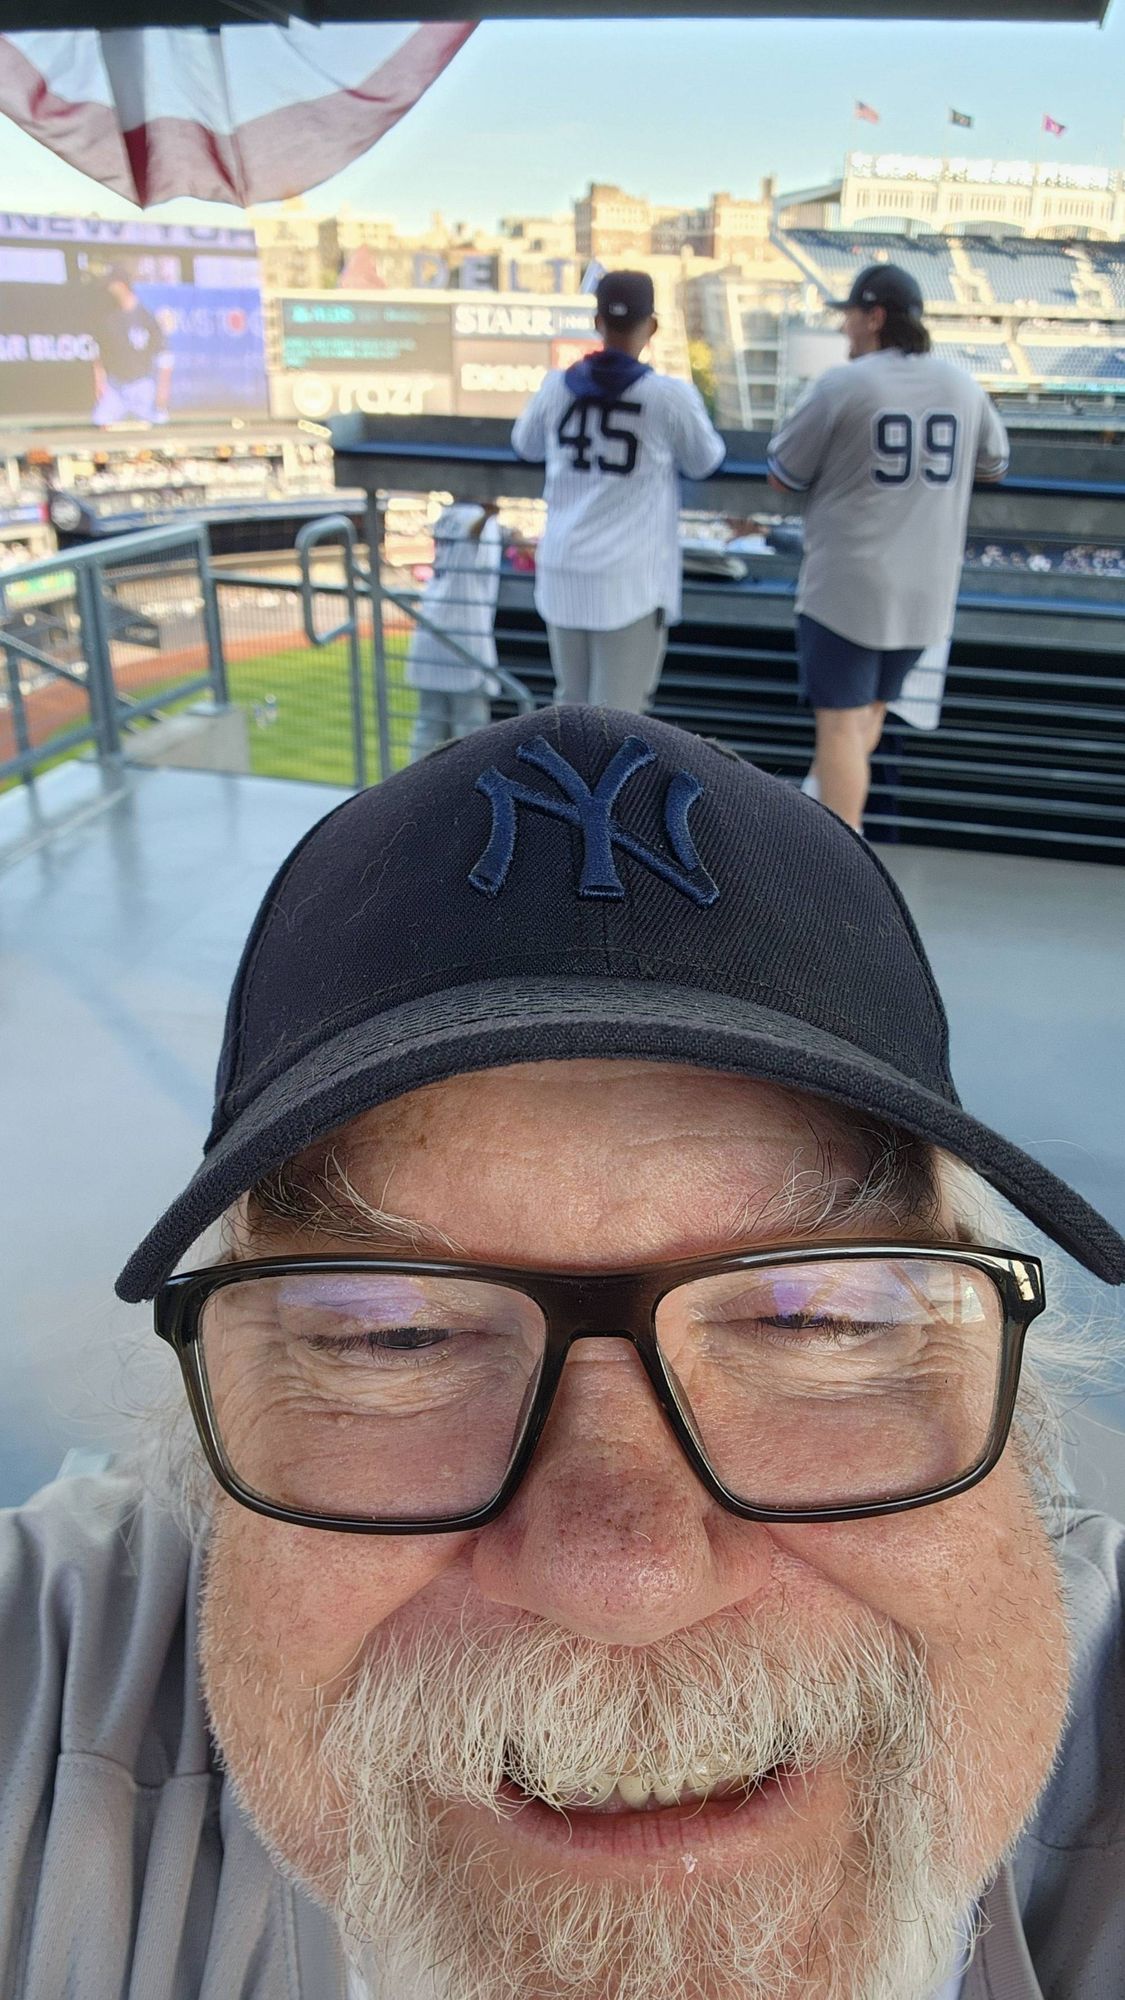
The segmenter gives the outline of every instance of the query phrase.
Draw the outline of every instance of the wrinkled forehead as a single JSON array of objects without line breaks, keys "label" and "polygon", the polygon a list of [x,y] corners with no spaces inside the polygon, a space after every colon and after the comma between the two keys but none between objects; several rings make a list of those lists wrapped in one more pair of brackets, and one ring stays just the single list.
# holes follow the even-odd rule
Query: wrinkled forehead
[{"label": "wrinkled forehead", "polygon": [[369,1239],[373,1248],[413,1230],[418,1248],[451,1248],[496,1259],[553,1262],[593,1250],[611,1260],[696,1253],[759,1238],[847,1227],[858,1215],[876,1233],[933,1206],[931,1150],[866,1114],[781,1086],[682,1065],[624,1061],[573,1060],[533,1063],[476,1072],[427,1086],[369,1111],[259,1184],[249,1209],[253,1219]]}]

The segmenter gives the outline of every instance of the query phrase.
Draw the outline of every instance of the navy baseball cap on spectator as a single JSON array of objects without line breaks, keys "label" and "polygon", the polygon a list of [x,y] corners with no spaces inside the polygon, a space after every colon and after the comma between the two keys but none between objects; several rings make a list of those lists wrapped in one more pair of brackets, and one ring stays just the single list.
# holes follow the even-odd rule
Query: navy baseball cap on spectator
[{"label": "navy baseball cap on spectator", "polygon": [[924,297],[914,278],[902,268],[890,263],[869,265],[856,275],[847,299],[828,301],[831,309],[842,311],[858,306],[867,309],[882,305],[889,311],[897,311],[921,320],[924,313]]},{"label": "navy baseball cap on spectator", "polygon": [[596,292],[597,315],[609,327],[626,330],[653,316],[655,309],[655,297],[652,279],[646,272],[622,270],[607,273],[598,284]]},{"label": "navy baseball cap on spectator", "polygon": [[127,1301],[151,1296],[205,1228],[269,1171],[373,1107],[419,1087],[471,1071],[546,1059],[631,1058],[680,1063],[772,1081],[881,1117],[961,1157],[1101,1278],[1125,1280],[1125,1241],[1075,1191],[962,1108],[949,1071],[947,1017],[916,930],[896,885],[864,842],[825,808],[731,753],[652,718],[570,705],[515,717],[458,741],[342,803],[303,837],[267,889],[233,984],[218,1072],[213,1121],[200,1168],[128,1261],[116,1288]]}]

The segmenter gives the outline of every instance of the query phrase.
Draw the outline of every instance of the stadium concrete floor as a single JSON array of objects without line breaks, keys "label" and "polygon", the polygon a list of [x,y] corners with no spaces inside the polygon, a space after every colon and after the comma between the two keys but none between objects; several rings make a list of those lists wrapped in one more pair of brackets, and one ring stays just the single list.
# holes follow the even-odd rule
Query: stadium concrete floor
[{"label": "stadium concrete floor", "polygon": [[[281,856],[342,794],[321,786],[177,771],[137,770],[110,782],[93,765],[73,764],[0,799],[0,992],[3,1014],[0,1234],[4,1235],[0,1503],[17,1502],[55,1472],[68,1448],[112,1449],[165,1366],[165,1352],[148,1330],[148,1310],[117,1304],[112,1280],[124,1257],[195,1166],[206,1125],[226,994],[252,913]],[[1120,1227],[1125,1227],[1125,1133],[1122,1048],[1125,869],[893,846],[882,853],[905,891],[933,960],[951,1015],[955,1074],[965,1102],[1072,1181]],[[1076,1414],[1075,1480],[1084,1499],[1125,1514],[1125,1317],[1120,1296],[1067,1265],[1073,1313],[1106,1336],[1108,1381]]]}]

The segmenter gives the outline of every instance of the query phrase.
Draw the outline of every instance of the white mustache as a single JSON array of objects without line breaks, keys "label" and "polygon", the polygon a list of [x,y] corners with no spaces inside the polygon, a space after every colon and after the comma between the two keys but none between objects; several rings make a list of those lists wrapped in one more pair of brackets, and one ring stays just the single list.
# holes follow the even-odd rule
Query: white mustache
[{"label": "white mustache", "polygon": [[763,1634],[747,1616],[736,1613],[644,1649],[610,1649],[527,1618],[473,1631],[427,1632],[381,1645],[369,1656],[337,1711],[324,1712],[324,1752],[347,1786],[358,1768],[371,1774],[376,1790],[423,1789],[437,1798],[495,1807],[503,1781],[510,1777],[526,1792],[558,1803],[590,1787],[606,1772],[652,1771],[684,1787],[698,1770],[751,1778],[781,1764],[798,1773],[828,1763],[846,1766],[861,1798],[867,1772],[873,1785],[919,1770],[931,1752],[933,1697],[922,1650],[870,1619],[834,1635]]}]

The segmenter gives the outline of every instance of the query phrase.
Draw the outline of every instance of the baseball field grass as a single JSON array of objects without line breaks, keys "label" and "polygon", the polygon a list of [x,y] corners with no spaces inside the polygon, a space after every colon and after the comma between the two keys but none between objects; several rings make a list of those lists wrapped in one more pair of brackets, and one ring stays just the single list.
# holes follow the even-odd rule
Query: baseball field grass
[{"label": "baseball field grass", "polygon": [[[227,661],[229,697],[248,715],[250,769],[253,774],[345,786],[355,784],[356,770],[347,648],[343,640],[318,650],[298,640],[270,644]],[[417,698],[405,684],[406,636],[392,631],[387,636],[391,768],[398,769],[407,762],[409,737]],[[362,648],[362,699],[367,782],[379,776],[379,734],[369,639]],[[74,717],[39,740],[46,754],[40,772],[83,752],[80,747],[49,754],[52,737],[67,734],[82,711],[77,705]],[[182,671],[162,682],[158,675],[134,690],[148,701],[183,683]],[[181,702],[172,697],[162,713],[172,714],[200,699],[198,693]],[[0,792],[20,780],[0,781]]]}]

